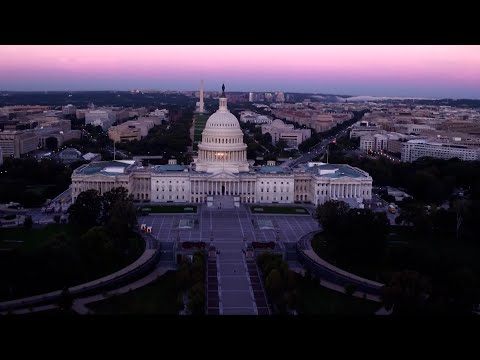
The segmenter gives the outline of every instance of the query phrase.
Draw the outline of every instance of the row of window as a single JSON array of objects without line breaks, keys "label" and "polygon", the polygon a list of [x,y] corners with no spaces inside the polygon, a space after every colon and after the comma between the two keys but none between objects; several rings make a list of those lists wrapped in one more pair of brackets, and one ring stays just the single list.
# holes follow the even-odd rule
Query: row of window
[{"label": "row of window", "polygon": [[[268,201],[270,200],[269,195],[268,197],[267,195],[265,200]],[[277,198],[275,197],[273,197],[272,201],[277,201]],[[288,196],[286,196],[285,200],[287,201],[289,200]],[[283,196],[281,196],[280,199],[280,201],[283,201]],[[262,195],[261,197],[261,201],[264,200],[264,199]]]},{"label": "row of window", "polygon": [[212,123],[214,124],[209,124],[210,127],[235,127],[236,124],[231,123],[229,124],[224,124]]},{"label": "row of window", "polygon": [[[173,199],[172,199],[172,195],[168,195],[168,198],[166,199],[164,194],[163,196],[162,194],[161,199],[164,200],[175,200]],[[159,195],[157,195],[156,197],[157,201],[159,199]],[[183,200],[186,198],[182,195],[181,199]],[[178,196],[177,194],[176,199],[179,200],[179,195]]]},{"label": "row of window", "polygon": [[[276,192],[277,191],[277,187],[275,185],[273,188],[273,192]],[[284,192],[284,188],[282,187],[280,187],[280,192]],[[266,188],[266,192],[268,193],[270,189],[271,188]],[[264,192],[264,188],[262,186],[261,191],[262,192]],[[288,189],[285,189],[285,192],[288,192]]]},{"label": "row of window", "polygon": [[[275,182],[274,180],[273,184],[277,184],[276,180]],[[283,181],[279,183],[281,183],[283,186],[284,182]],[[264,183],[262,180],[261,182],[262,186]],[[271,183],[270,182],[266,182],[267,185]],[[289,185],[289,182],[286,182],[287,185]]]},{"label": "row of window", "polygon": [[206,137],[204,142],[209,143],[227,143],[231,144],[236,143],[243,143],[243,139],[239,138],[226,138],[228,139],[222,138],[212,138]]},{"label": "row of window", "polygon": [[[165,180],[160,181],[163,183],[164,183],[167,181]],[[183,184],[186,182],[184,181],[180,182]],[[177,179],[176,183],[178,184],[179,182]],[[159,183],[158,179],[156,182],[157,183]],[[172,183],[171,179],[169,182],[170,183]]]}]

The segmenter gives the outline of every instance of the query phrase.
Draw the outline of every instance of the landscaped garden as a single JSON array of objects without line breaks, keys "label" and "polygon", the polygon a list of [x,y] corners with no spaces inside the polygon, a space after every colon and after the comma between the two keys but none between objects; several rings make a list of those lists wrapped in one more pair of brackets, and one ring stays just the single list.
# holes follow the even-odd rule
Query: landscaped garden
[{"label": "landscaped garden", "polygon": [[301,215],[305,215],[309,214],[307,210],[305,208],[301,207],[294,207],[274,206],[253,206],[250,208],[252,213],[261,214],[282,214]]},{"label": "landscaped garden", "polygon": [[69,224],[50,224],[43,227],[31,227],[26,221],[25,226],[13,228],[0,228],[0,270],[0,301],[11,300],[58,290],[77,285],[97,279],[119,270],[135,261],[143,253],[145,244],[142,238],[132,230],[136,227],[136,214],[130,197],[125,189],[115,189],[100,196],[94,189],[80,194],[75,204],[69,208]]},{"label": "landscaped garden", "polygon": [[265,252],[257,257],[257,262],[262,273],[266,292],[272,305],[274,313],[287,313],[333,315],[373,315],[375,311],[379,309],[381,304],[368,300],[362,298],[358,298],[348,294],[334,291],[321,286],[319,280],[308,273],[302,275],[291,270],[288,265],[280,256],[269,252]]},{"label": "landscaped garden", "polygon": [[168,271],[153,282],[142,287],[123,294],[113,295],[107,299],[86,305],[96,314],[151,314],[174,315],[178,313],[176,275],[176,271]]},{"label": "landscaped garden", "polygon": [[350,209],[347,204],[339,201],[330,201],[318,207],[317,217],[324,230],[312,239],[312,247],[317,254],[325,260],[342,269],[360,276],[386,284],[382,291],[383,300],[387,306],[395,305],[394,314],[407,314],[471,314],[474,305],[480,302],[479,278],[480,274],[480,248],[470,235],[477,229],[478,206],[475,201],[460,203],[452,202],[449,210],[425,206],[412,200],[405,200],[401,212],[396,221],[397,225],[391,227],[384,213],[376,213],[366,209]]}]

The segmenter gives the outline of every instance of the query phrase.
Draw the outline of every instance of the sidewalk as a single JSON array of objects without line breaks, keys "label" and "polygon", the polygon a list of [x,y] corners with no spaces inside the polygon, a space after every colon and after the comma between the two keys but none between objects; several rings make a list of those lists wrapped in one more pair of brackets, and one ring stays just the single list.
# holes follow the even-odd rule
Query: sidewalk
[{"label": "sidewalk", "polygon": [[157,267],[153,272],[142,278],[132,283],[111,291],[106,294],[107,296],[102,295],[104,294],[99,294],[92,296],[83,298],[75,299],[72,309],[79,314],[91,314],[93,313],[86,305],[90,303],[106,299],[112,295],[116,295],[123,294],[141,287],[146,285],[154,281],[165,273],[169,270],[174,270],[174,268],[166,267]]}]

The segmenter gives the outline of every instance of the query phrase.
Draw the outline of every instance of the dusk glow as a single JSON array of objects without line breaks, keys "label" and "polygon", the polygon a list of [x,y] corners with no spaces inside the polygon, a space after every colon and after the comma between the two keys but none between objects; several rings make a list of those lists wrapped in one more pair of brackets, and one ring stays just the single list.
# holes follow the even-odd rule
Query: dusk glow
[{"label": "dusk glow", "polygon": [[480,46],[358,46],[300,46],[292,45],[238,46],[203,45],[187,46],[97,46],[0,46],[0,89],[16,91],[29,90],[127,90],[131,89],[194,90],[198,88],[200,79],[204,79],[206,90],[218,90],[224,81],[228,91],[272,91],[311,92],[353,95],[473,98],[480,98]]}]

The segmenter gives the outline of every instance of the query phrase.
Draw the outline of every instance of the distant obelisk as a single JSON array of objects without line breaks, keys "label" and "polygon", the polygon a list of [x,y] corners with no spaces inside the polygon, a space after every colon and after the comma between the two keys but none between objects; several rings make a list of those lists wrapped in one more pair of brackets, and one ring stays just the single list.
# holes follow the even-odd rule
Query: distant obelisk
[{"label": "distant obelisk", "polygon": [[200,87],[200,99],[199,112],[202,113],[204,112],[204,108],[203,85],[203,80],[201,80]]}]

